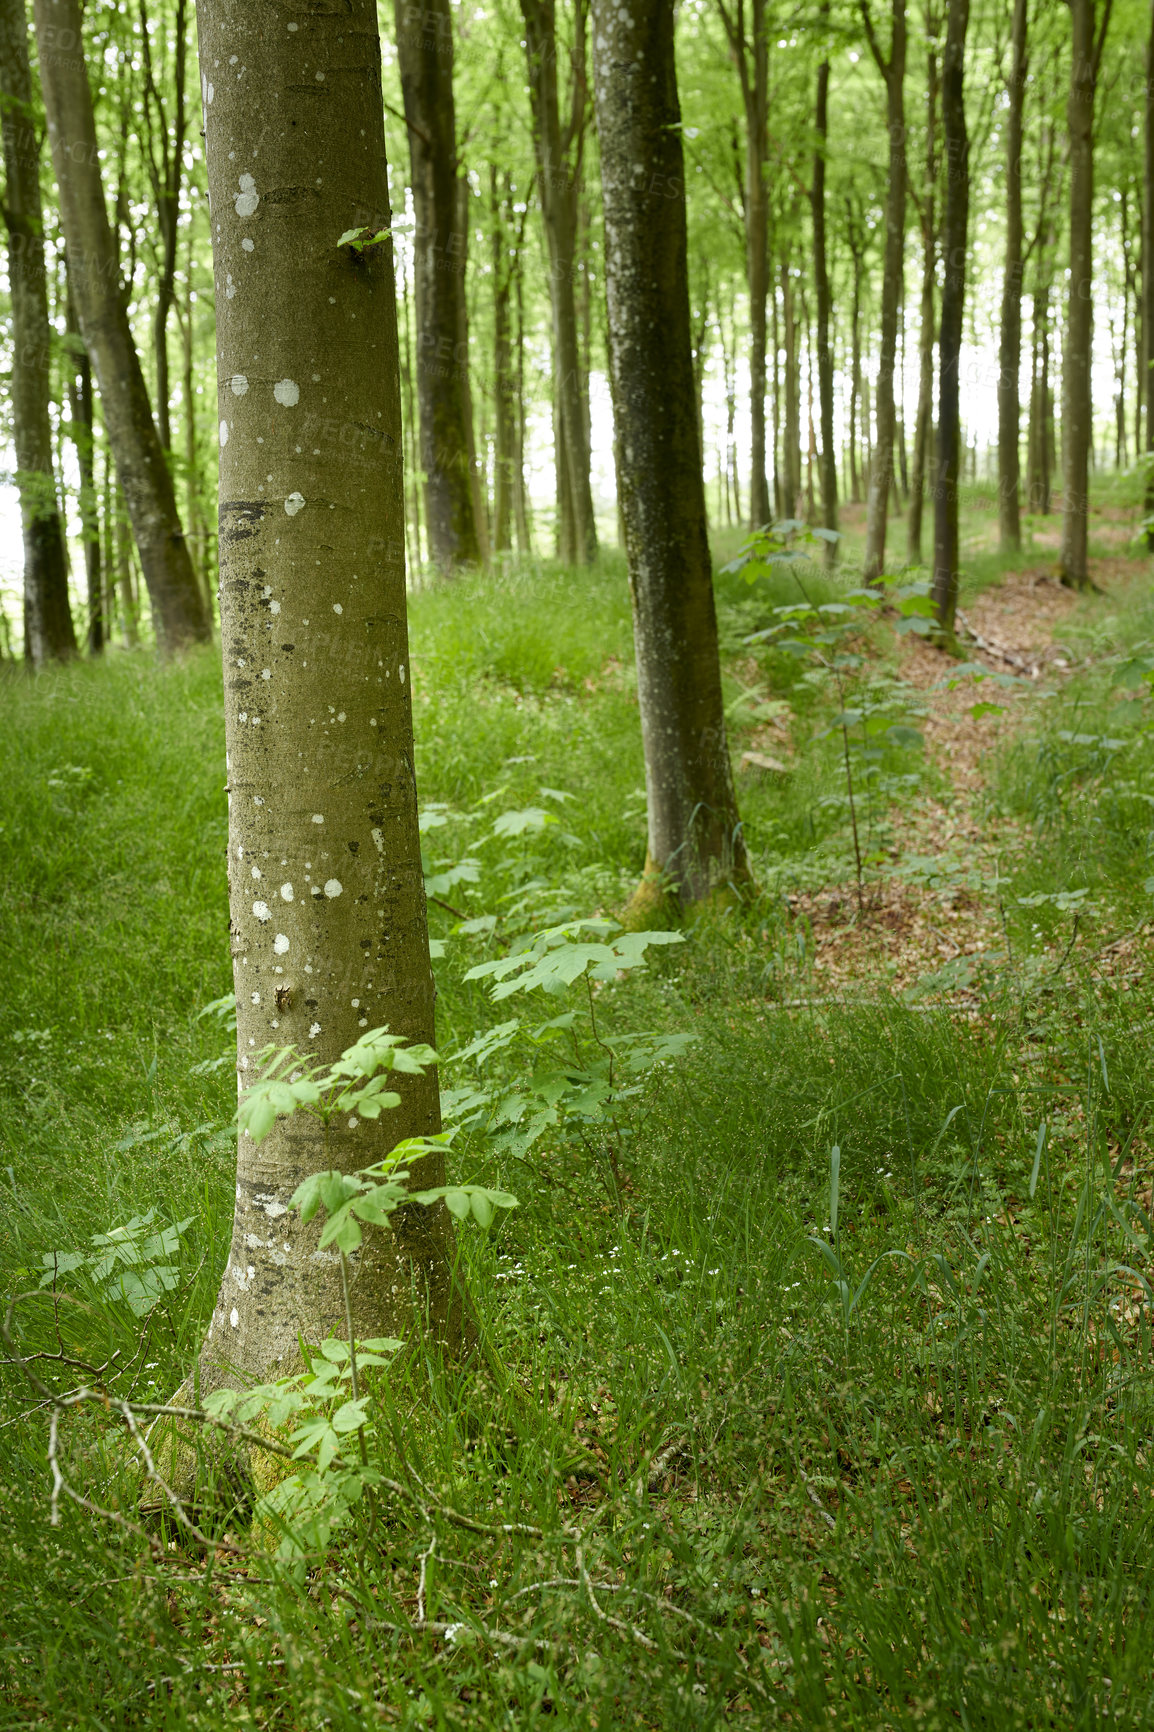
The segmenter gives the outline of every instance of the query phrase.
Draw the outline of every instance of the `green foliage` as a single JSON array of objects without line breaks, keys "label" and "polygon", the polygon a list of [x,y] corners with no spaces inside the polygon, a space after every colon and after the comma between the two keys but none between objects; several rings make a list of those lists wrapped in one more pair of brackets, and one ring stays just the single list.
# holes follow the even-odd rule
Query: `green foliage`
[{"label": "green foliage", "polygon": [[167,1226],[158,1225],[155,1207],[121,1226],[91,1237],[92,1252],[43,1252],[40,1288],[57,1288],[61,1277],[79,1272],[102,1299],[125,1301],[135,1316],[140,1317],[151,1311],[163,1293],[173,1291],[178,1285],[179,1267],[171,1260],[178,1251],[181,1239],[193,1222],[191,1217]]}]

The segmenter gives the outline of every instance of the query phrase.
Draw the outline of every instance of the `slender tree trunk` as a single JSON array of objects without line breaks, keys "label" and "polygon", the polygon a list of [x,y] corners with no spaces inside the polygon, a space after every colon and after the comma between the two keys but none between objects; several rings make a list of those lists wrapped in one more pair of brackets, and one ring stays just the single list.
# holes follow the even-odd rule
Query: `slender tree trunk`
[{"label": "slender tree trunk", "polygon": [[98,654],[103,649],[106,635],[102,587],[103,581],[99,521],[94,472],[94,403],[91,365],[77,326],[72,298],[69,292],[67,311],[68,331],[74,345],[67,381],[69,400],[69,431],[75,450],[80,482],[79,501],[86,583],[86,646],[90,654]]},{"label": "slender tree trunk", "polygon": [[939,88],[938,59],[932,36],[927,51],[925,190],[920,209],[923,251],[919,340],[919,388],[910,485],[908,529],[908,559],[919,566],[923,558],[923,525],[927,472],[932,468],[934,360],[934,328],[936,273],[938,249],[938,177],[937,112]]},{"label": "slender tree trunk", "polygon": [[[825,178],[828,141],[828,99],[830,64],[826,58],[818,69],[815,122],[818,143],[814,156],[811,197],[816,308],[818,381],[820,408],[822,521],[826,529],[838,530],[837,460],[834,439],[834,367],[830,336],[832,301],[827,259]],[[837,559],[837,543],[827,543],[826,563],[833,566]],[[828,5],[824,5],[822,17],[828,17]]]},{"label": "slender tree trunk", "polygon": [[864,257],[861,247],[855,243],[851,229],[850,241],[853,271],[851,322],[851,385],[849,415],[849,442],[850,498],[854,504],[861,503],[861,484],[858,460],[858,445],[862,398],[861,306]]},{"label": "slender tree trunk", "polygon": [[870,472],[863,576],[868,583],[877,580],[884,571],[888,514],[894,459],[895,408],[894,387],[899,307],[903,284],[907,174],[904,99],[907,30],[905,0],[892,0],[890,54],[883,58],[870,29],[870,44],[886,84],[889,157],[881,312],[880,352],[876,396],[876,439]]},{"label": "slender tree trunk", "polygon": [[[210,638],[211,629],[179,519],[172,480],[156,430],[147,391],[118,284],[118,260],[105,205],[78,0],[34,0],[40,70],[72,285],[80,327],[97,377],[105,426],[112,446],[151,601],[158,643],[168,651]],[[234,196],[243,202],[253,196],[242,191]]]},{"label": "slender tree trunk", "polygon": [[800,376],[796,307],[788,254],[781,267],[785,407],[783,445],[783,505],[786,519],[798,517],[801,489]]},{"label": "slender tree trunk", "polygon": [[1022,163],[1023,148],[1023,114],[1029,65],[1027,40],[1028,0],[1014,0],[1006,125],[1006,244],[1001,313],[998,396],[998,447],[1000,540],[1003,553],[1017,552],[1021,545],[1020,512],[1020,417],[1019,380],[1021,361],[1021,344],[1023,276]]},{"label": "slender tree trunk", "polygon": [[524,273],[519,252],[516,280],[516,409],[517,413],[516,454],[514,477],[514,514],[516,526],[518,552],[524,555],[532,554],[532,538],[530,508],[524,468],[525,445],[526,407],[524,368],[525,338],[524,300]]},{"label": "slender tree trunk", "polygon": [[25,0],[0,0],[0,111],[5,169],[4,217],[8,236],[8,269],[12,324],[11,405],[23,536],[25,655],[34,666],[76,655],[77,643],[69,604],[65,532],[56,492],[49,407],[51,398],[51,349],[40,189],[40,141],[33,109]]},{"label": "slender tree trunk", "polygon": [[469,456],[468,381],[468,345],[462,346],[464,275],[457,182],[458,178],[453,81],[453,24],[449,0],[429,0],[418,8],[405,0],[395,0],[398,56],[409,140],[415,217],[415,282],[418,392],[422,467],[425,478],[427,536],[431,561],[445,571],[480,562],[481,550]]},{"label": "slender tree trunk", "polygon": [[456,243],[454,254],[459,269],[461,290],[457,305],[457,335],[456,354],[459,359],[461,397],[465,432],[465,457],[481,563],[487,563],[489,554],[489,530],[482,474],[478,463],[472,394],[467,287],[468,283],[467,265],[470,234],[469,205],[471,194],[467,176],[462,172],[456,179]]},{"label": "slender tree trunk", "polygon": [[1066,333],[1062,365],[1063,515],[1060,567],[1063,584],[1080,590],[1092,587],[1088,566],[1088,486],[1092,436],[1093,240],[1093,121],[1098,64],[1112,3],[1105,0],[1101,36],[1096,35],[1096,0],[1070,0],[1072,35],[1072,65],[1067,114],[1070,179],[1070,266]]},{"label": "slender tree trunk", "polygon": [[[299,31],[252,29],[251,0],[201,0],[199,15],[217,306],[217,353],[222,437],[220,494],[222,634],[230,795],[229,878],[241,1086],[255,1079],[254,1050],[291,1044],[331,1063],[369,1026],[431,1042],[434,1001],[417,825],[404,569],[404,499],[394,265],[389,241],[357,253],[334,246],[334,229],[390,226],[377,21],[374,0],[301,15]],[[345,1331],[338,1261],[318,1255],[316,1222],[305,1228],[287,1205],[301,1179],[320,1168],[358,1169],[382,1158],[400,1137],[433,1134],[440,1126],[436,1075],[398,1079],[403,1104],[374,1123],[339,1123],[325,1137],[314,1119],[281,1120],[260,1147],[241,1141],[232,1246],[201,1358],[201,1391],[223,1377],[281,1375],[299,1362],[300,1344]],[[413,1328],[413,1286],[437,1340],[452,1349],[463,1341],[462,1310],[451,1279],[451,1224],[441,1208],[368,1236],[352,1259],[352,1323],[358,1335],[405,1334]],[[324,201],[270,199],[267,190],[311,186],[323,178]],[[439,1183],[441,1162],[426,1158],[411,1168],[416,1181]],[[244,79],[219,75],[236,55]],[[237,163],[254,163],[238,187]]]},{"label": "slender tree trunk", "polygon": [[1154,0],[1152,0],[1146,58],[1144,133],[1144,172],[1142,228],[1142,319],[1144,360],[1145,444],[1147,459],[1145,492],[1146,546],[1149,551],[1154,551],[1154,396]]},{"label": "slender tree trunk", "polygon": [[675,74],[673,0],[638,0],[628,11],[611,0],[594,0],[593,28],[596,111],[601,153],[611,374],[615,417],[624,459],[618,467],[631,584],[648,801],[648,852],[645,882],[634,899],[641,907],[661,893],[661,878],[671,883],[683,904],[703,900],[720,879],[747,876],[748,869],[727,747],[710,558],[693,396],[681,121]]},{"label": "slender tree trunk", "polygon": [[174,24],[175,49],[172,91],[174,102],[173,122],[170,128],[165,100],[154,74],[146,0],[140,0],[140,39],[145,77],[144,116],[148,158],[157,213],[160,259],[153,323],[157,420],[161,444],[167,453],[172,447],[169,370],[167,339],[169,317],[175,303],[175,281],[186,122],[187,0],[176,0]]},{"label": "slender tree trunk", "polygon": [[555,0],[522,0],[538,185],[548,252],[553,335],[555,397],[565,471],[563,496],[572,515],[571,556],[582,564],[591,564],[597,557],[597,539],[591,492],[587,405],[583,398],[575,290],[581,151],[587,103],[584,75],[585,31],[584,0],[579,0],[575,21],[577,36],[572,114],[566,127],[562,128],[558,96]]},{"label": "slender tree trunk", "polygon": [[969,146],[964,103],[964,55],[969,16],[969,0],[949,0],[946,45],[943,59],[942,104],[947,181],[944,235],[946,266],[943,287],[939,346],[940,388],[937,473],[935,488],[935,535],[932,591],[939,630],[947,640],[953,637],[958,593],[958,486],[962,454],[960,418],[960,368],[968,239],[969,177]]},{"label": "slender tree trunk", "polygon": [[513,287],[507,192],[502,190],[496,164],[490,164],[490,195],[492,235],[494,425],[494,477],[493,550],[499,554],[512,546],[513,501],[513,475],[516,445],[514,385],[510,328],[511,300]]}]

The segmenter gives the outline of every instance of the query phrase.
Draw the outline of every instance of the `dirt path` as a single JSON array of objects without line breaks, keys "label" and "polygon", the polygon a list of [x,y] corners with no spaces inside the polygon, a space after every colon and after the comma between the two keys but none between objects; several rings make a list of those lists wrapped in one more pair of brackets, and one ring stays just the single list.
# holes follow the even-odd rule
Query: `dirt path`
[{"label": "dirt path", "polygon": [[[968,983],[986,955],[1006,948],[993,887],[1020,841],[1012,823],[1000,822],[995,830],[982,818],[981,801],[989,755],[1011,730],[1023,725],[1031,702],[1076,664],[1078,657],[1063,639],[1063,628],[1080,606],[1080,599],[1060,585],[1044,567],[1008,575],[1000,585],[984,590],[963,609],[968,660],[1001,677],[997,683],[964,679],[951,691],[944,686],[956,665],[915,636],[903,640],[900,673],[919,693],[927,752],[945,789],[939,797],[927,796],[899,815],[901,846],[891,849],[891,868],[870,876],[863,915],[852,881],[790,898],[795,914],[807,917],[815,950],[814,987],[818,997],[860,997],[864,985],[888,984],[960,1005],[978,1002]],[[970,712],[979,701],[1001,705],[1005,713],[975,718]],[[1119,561],[1118,579],[1135,576],[1134,562]]]}]

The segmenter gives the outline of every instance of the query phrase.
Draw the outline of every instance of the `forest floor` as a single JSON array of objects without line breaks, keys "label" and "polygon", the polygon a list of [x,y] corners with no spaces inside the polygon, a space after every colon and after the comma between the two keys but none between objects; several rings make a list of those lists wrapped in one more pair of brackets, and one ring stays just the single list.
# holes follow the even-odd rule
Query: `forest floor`
[{"label": "forest floor", "polygon": [[[840,678],[761,634],[797,596],[787,576],[717,579],[731,745],[758,891],[710,909],[642,968],[561,1005],[537,996],[496,1005],[469,969],[541,927],[619,910],[644,861],[644,799],[625,576],[612,556],[592,575],[535,563],[421,592],[412,601],[414,690],[447,1106],[477,1101],[453,1150],[457,1176],[513,1190],[521,1206],[489,1231],[462,1231],[462,1263],[496,1358],[491,1378],[459,1377],[414,1353],[373,1397],[372,1457],[411,1492],[301,1550],[233,1514],[208,1549],[158,1523],[148,1539],[116,1522],[139,1493],[130,1453],[104,1410],[77,1409],[60,1423],[59,1461],[70,1486],[114,1517],[62,1500],[53,1526],[47,1411],[12,1359],[28,1349],[98,1365],[113,1398],[160,1401],[178,1387],[212,1306],[231,1222],[234,1084],[227,1032],[228,967],[219,668],[209,653],[162,670],[141,654],[4,685],[0,1033],[0,1262],[14,1348],[0,1371],[0,1727],[795,1727],[1140,1728],[1154,1721],[1154,1403],[1151,1386],[1154,1147],[1150,930],[1154,892],[1154,611],[1149,564],[1115,528],[1136,518],[1132,481],[1103,483],[1094,569],[1103,593],[1076,597],[1056,584],[1046,523],[1017,562],[984,553],[989,501],[969,500],[961,658],[942,656],[887,612],[843,638]],[[582,1019],[595,1001],[599,1037],[652,1056],[610,1127],[570,1110],[524,1139],[554,1011]],[[146,1316],[108,1274],[106,1233],[153,1211],[132,1242],[170,1230],[143,1265],[171,1268]],[[469,1043],[520,1010],[521,1028],[479,1061]],[[835,603],[853,579],[812,572],[807,593]],[[45,1358],[39,1372],[64,1391],[91,1373]]]}]

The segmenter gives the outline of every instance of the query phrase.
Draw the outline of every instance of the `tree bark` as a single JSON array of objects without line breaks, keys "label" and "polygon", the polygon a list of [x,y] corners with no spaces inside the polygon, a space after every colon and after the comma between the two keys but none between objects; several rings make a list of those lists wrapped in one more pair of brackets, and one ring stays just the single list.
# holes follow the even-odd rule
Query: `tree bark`
[{"label": "tree bark", "polygon": [[[834,367],[830,336],[832,301],[828,266],[826,232],[826,153],[828,145],[828,97],[831,64],[825,58],[818,69],[815,121],[818,142],[814,156],[811,198],[813,241],[821,457],[820,464],[822,515],[824,527],[836,531],[838,527],[837,461],[834,440]],[[831,566],[837,562],[837,543],[828,543],[825,562]],[[827,4],[823,9],[823,17],[829,16]]]},{"label": "tree bark", "polygon": [[1066,333],[1062,365],[1063,515],[1060,571],[1063,584],[1076,589],[1093,588],[1088,569],[1088,482],[1092,433],[1093,243],[1093,126],[1097,72],[1112,2],[1105,0],[1100,34],[1096,34],[1096,0],[1070,0],[1072,35],[1072,66],[1067,108],[1068,152],[1070,179],[1070,266]]},{"label": "tree bark", "polygon": [[1015,0],[1011,36],[1011,69],[1007,87],[1008,105],[1006,124],[1006,244],[1001,313],[998,396],[998,440],[1000,544],[1003,552],[1017,552],[1021,545],[1020,506],[1020,386],[1023,272],[1022,170],[1024,105],[1028,72],[1028,0]]},{"label": "tree bark", "polygon": [[889,157],[881,312],[879,368],[876,391],[876,436],[869,482],[863,576],[866,582],[876,581],[884,571],[889,500],[893,474],[895,419],[894,381],[898,330],[898,316],[903,280],[907,178],[904,97],[907,33],[905,0],[892,0],[890,54],[883,57],[872,24],[867,0],[860,0],[870,48],[886,86]]},{"label": "tree bark", "polygon": [[6,179],[4,213],[8,237],[8,268],[12,324],[11,404],[24,551],[25,656],[34,667],[77,654],[77,642],[69,604],[65,535],[56,493],[49,408],[51,396],[51,348],[40,188],[40,140],[33,110],[25,0],[0,0],[0,118]]},{"label": "tree bark", "polygon": [[720,880],[746,877],[748,869],[726,738],[716,622],[693,391],[681,120],[675,75],[673,0],[639,0],[629,11],[612,0],[593,0],[594,94],[601,153],[611,382],[620,449],[617,486],[622,503],[632,598],[648,803],[648,854],[645,881],[634,902],[641,907],[661,893],[663,877],[684,905],[703,900]]},{"label": "tree bark", "polygon": [[591,490],[587,402],[584,397],[575,289],[582,147],[588,100],[585,73],[585,0],[578,0],[575,15],[575,46],[571,114],[564,129],[561,124],[558,88],[555,0],[521,0],[529,81],[538,185],[548,253],[553,336],[555,402],[560,429],[559,443],[564,465],[564,494],[571,519],[571,557],[583,565],[595,562],[598,549]]},{"label": "tree bark", "polygon": [[425,473],[426,519],[430,558],[442,570],[481,562],[481,550],[469,456],[467,339],[463,340],[465,283],[457,183],[458,176],[453,85],[453,25],[449,0],[395,0],[398,58],[409,139],[415,218],[415,287],[417,338],[417,372],[422,464]]},{"label": "tree bark", "polygon": [[942,106],[947,180],[944,240],[946,267],[943,283],[939,348],[940,387],[937,473],[935,487],[935,536],[932,592],[939,631],[946,640],[953,639],[958,589],[958,487],[961,457],[960,400],[960,363],[968,234],[969,176],[969,147],[964,104],[964,54],[969,15],[969,0],[949,0],[946,44],[942,72]]},{"label": "tree bark", "polygon": [[118,283],[118,259],[106,211],[91,95],[84,58],[79,0],[34,0],[41,77],[72,285],[80,328],[96,374],[105,425],[131,521],[152,606],[158,645],[170,651],[211,638],[211,628],[181,527],[172,479],[158,438],[147,391]]},{"label": "tree bark", "polygon": [[490,203],[492,248],[494,424],[494,493],[492,547],[496,554],[508,550],[512,544],[513,500],[513,476],[516,447],[516,423],[515,386],[512,361],[511,320],[514,263],[510,243],[507,188],[502,188],[496,163],[490,164]]},{"label": "tree bark", "polygon": [[1152,0],[1146,58],[1144,130],[1144,174],[1142,228],[1142,322],[1145,374],[1143,394],[1146,414],[1145,439],[1147,462],[1145,491],[1146,547],[1154,552],[1154,404],[1154,0]]},{"label": "tree bark", "polygon": [[800,377],[798,333],[794,291],[788,252],[781,266],[782,312],[782,331],[784,351],[784,418],[782,468],[783,511],[786,519],[796,519],[799,513],[801,482]]},{"label": "tree bark", "polygon": [[[256,1079],[259,1049],[291,1044],[331,1063],[370,1025],[431,1042],[434,1000],[418,835],[405,595],[403,466],[394,264],[389,240],[357,253],[334,243],[346,228],[390,226],[376,4],[366,0],[301,14],[299,30],[254,30],[251,0],[200,0],[200,52],[214,249],[221,460],[220,491],[221,603],[228,761],[230,906],[241,1086]],[[281,1375],[299,1361],[299,1344],[344,1331],[339,1259],[317,1251],[317,1222],[305,1227],[287,1205],[299,1182],[318,1168],[360,1169],[383,1157],[398,1139],[439,1130],[437,1077],[397,1078],[403,1104],[374,1123],[339,1123],[326,1136],[311,1117],[281,1120],[261,1145],[240,1144],[232,1244],[201,1360],[201,1391],[225,1377]],[[352,1261],[352,1322],[357,1335],[408,1334],[414,1326],[413,1290],[438,1342],[453,1350],[465,1339],[462,1308],[451,1277],[451,1224],[442,1207],[368,1236]],[[414,1163],[414,1182],[439,1183],[441,1161]],[[234,55],[244,76],[227,75]]]}]

